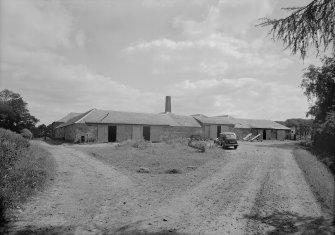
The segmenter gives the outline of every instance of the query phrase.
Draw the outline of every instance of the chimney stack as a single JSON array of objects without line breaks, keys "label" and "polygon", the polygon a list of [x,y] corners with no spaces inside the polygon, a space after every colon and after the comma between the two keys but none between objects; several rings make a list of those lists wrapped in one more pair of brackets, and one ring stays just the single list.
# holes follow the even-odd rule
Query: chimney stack
[{"label": "chimney stack", "polygon": [[166,96],[165,109],[165,113],[171,113],[171,96]]}]

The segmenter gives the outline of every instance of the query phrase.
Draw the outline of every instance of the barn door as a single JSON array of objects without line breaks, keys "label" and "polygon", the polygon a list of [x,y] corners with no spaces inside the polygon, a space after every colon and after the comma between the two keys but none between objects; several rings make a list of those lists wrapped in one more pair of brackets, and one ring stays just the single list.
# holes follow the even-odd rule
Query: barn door
[{"label": "barn door", "polygon": [[108,142],[116,142],[116,136],[117,136],[116,134],[117,130],[116,126],[108,126]]},{"label": "barn door", "polygon": [[217,138],[218,138],[221,132],[221,126],[217,126]]},{"label": "barn door", "polygon": [[150,141],[150,126],[144,126],[143,129],[143,134],[144,140],[149,141]]}]

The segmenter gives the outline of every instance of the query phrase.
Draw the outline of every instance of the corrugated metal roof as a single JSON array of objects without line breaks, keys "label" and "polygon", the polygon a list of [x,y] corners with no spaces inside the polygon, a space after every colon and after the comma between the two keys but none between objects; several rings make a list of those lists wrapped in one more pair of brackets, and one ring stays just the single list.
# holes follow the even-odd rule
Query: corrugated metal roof
[{"label": "corrugated metal roof", "polygon": [[81,114],[82,113],[76,113],[72,112],[68,114],[64,117],[57,121],[55,122],[66,122],[75,117]]},{"label": "corrugated metal roof", "polygon": [[232,123],[228,117],[213,117],[197,116],[192,116],[200,122],[204,124],[222,125],[234,125],[234,123]]}]

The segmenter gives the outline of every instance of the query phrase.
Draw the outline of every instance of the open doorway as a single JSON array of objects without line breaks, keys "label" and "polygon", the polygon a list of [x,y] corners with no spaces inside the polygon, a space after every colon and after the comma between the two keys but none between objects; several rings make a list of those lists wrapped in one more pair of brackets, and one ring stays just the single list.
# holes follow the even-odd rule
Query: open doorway
[{"label": "open doorway", "polygon": [[263,140],[266,140],[266,130],[263,130]]},{"label": "open doorway", "polygon": [[144,140],[149,141],[150,141],[150,126],[143,126],[143,136]]},{"label": "open doorway", "polygon": [[149,141],[150,141],[150,126],[144,126],[143,129],[143,136],[144,140]]},{"label": "open doorway", "polygon": [[117,130],[116,126],[108,126],[108,142],[116,142]]},{"label": "open doorway", "polygon": [[221,126],[217,126],[217,138],[218,138],[221,132]]}]

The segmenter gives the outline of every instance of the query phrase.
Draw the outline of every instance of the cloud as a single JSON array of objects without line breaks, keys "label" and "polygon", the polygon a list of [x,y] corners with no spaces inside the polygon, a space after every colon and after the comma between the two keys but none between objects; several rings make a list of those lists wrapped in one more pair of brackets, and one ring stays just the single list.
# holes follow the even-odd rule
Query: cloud
[{"label": "cloud", "polygon": [[164,95],[172,95],[173,111],[182,114],[203,113],[209,115],[230,114],[239,117],[262,117],[274,119],[282,119],[286,117],[299,116],[307,110],[304,98],[294,82],[283,83],[283,79],[290,80],[289,69],[296,65],[289,55],[277,51],[271,42],[264,38],[265,31],[260,29],[254,30],[254,24],[258,18],[271,13],[272,9],[268,1],[263,0],[219,1],[215,0],[175,1],[103,1],[85,1],[81,0],[67,1],[10,1],[2,0],[1,11],[0,70],[1,86],[20,93],[28,103],[32,114],[37,116],[44,123],[49,123],[69,112],[82,112],[94,107],[96,108],[156,113],[164,110]]},{"label": "cloud", "polygon": [[271,13],[273,9],[268,0],[247,0],[231,1],[221,0],[216,4],[210,5],[208,8],[207,15],[201,20],[195,20],[186,18],[182,16],[176,18],[174,22],[174,26],[181,29],[185,35],[195,38],[201,37],[218,32],[223,32],[228,35],[245,34],[249,28],[254,26],[258,19]]},{"label": "cloud", "polygon": [[[75,63],[60,53],[64,50],[85,46],[86,38],[84,30],[75,26],[73,17],[67,8],[58,1],[4,1],[2,6],[5,10],[2,23],[1,54],[1,86],[20,93],[28,103],[31,113],[41,119],[42,123],[49,123],[63,116],[68,112],[83,112],[93,107],[105,109],[136,111],[151,111],[158,110],[157,95],[149,92],[143,93],[137,89],[117,81],[111,77],[102,75],[94,71],[86,65]],[[140,102],[142,105],[133,105]]]},{"label": "cloud", "polygon": [[221,1],[212,2],[208,6],[207,10],[199,20],[192,17],[188,17],[182,14],[175,17],[173,23],[174,28],[181,31],[183,37],[176,39],[166,37],[150,40],[135,41],[122,50],[122,55],[131,58],[135,61],[140,58],[152,61],[152,74],[160,74],[177,72],[180,73],[199,73],[209,77],[217,77],[229,75],[235,73],[235,77],[246,76],[267,76],[272,73],[279,73],[288,67],[294,62],[285,55],[279,53],[273,46],[272,42],[268,42],[264,37],[266,33],[264,30],[255,35],[248,32],[254,30],[254,27],[259,18],[271,13],[273,8],[267,0],[261,0]]},{"label": "cloud", "polygon": [[[108,77],[99,74],[92,71],[84,65],[75,65],[70,63],[65,58],[54,55],[41,52],[37,53],[31,53],[19,51],[14,56],[14,51],[9,51],[13,55],[8,59],[14,59],[6,62],[6,66],[1,69],[2,77],[9,77],[12,79],[4,79],[3,86],[21,93],[30,105],[32,114],[37,113],[42,113],[46,110],[51,110],[44,115],[43,122],[51,122],[60,117],[68,112],[79,111],[84,111],[94,107],[98,108],[107,109],[135,111],[147,111],[147,112],[159,110],[156,100],[160,98],[156,94],[148,92],[144,93],[132,87],[127,86]],[[17,67],[21,67],[18,72]],[[15,59],[20,57],[20,60]]]},{"label": "cloud", "polygon": [[2,9],[7,9],[0,12],[3,14],[2,19],[3,21],[1,25],[3,33],[2,38],[3,43],[9,43],[27,49],[37,49],[44,48],[53,49],[59,46],[68,47],[71,45],[71,36],[73,24],[73,18],[59,2],[55,1],[50,2],[42,1],[2,1]]},{"label": "cloud", "polygon": [[300,87],[295,87],[279,82],[269,81],[265,81],[255,78],[239,78],[237,79],[210,79],[194,81],[186,80],[180,83],[172,85],[168,90],[175,101],[175,111],[180,112],[186,110],[190,113],[197,113],[201,112],[206,115],[214,115],[229,114],[237,117],[254,118],[262,118],[266,119],[283,120],[289,116],[296,115],[303,113],[307,110],[307,105],[304,101]]},{"label": "cloud", "polygon": [[259,39],[253,40],[249,42],[231,37],[226,37],[219,34],[213,34],[202,39],[192,40],[176,41],[165,38],[148,41],[134,43],[126,48],[122,52],[123,56],[131,57],[135,60],[142,58],[151,58],[153,61],[153,72],[157,74],[170,73],[174,71],[181,72],[197,72],[211,77],[225,75],[230,71],[261,73],[266,74],[286,68],[292,64],[292,60],[285,56],[266,52],[271,52],[271,50],[262,52],[263,41]]}]

